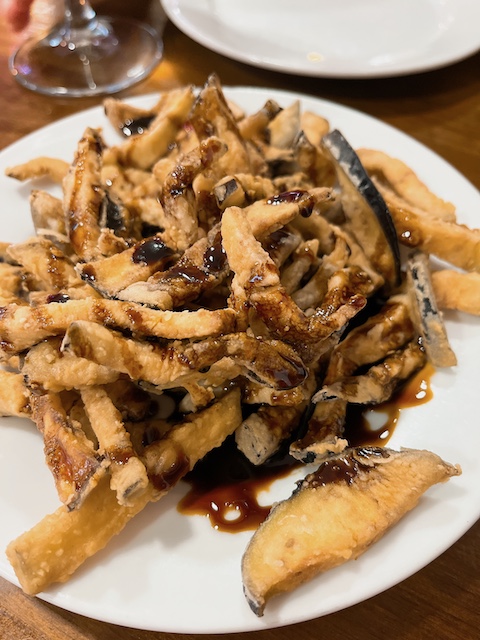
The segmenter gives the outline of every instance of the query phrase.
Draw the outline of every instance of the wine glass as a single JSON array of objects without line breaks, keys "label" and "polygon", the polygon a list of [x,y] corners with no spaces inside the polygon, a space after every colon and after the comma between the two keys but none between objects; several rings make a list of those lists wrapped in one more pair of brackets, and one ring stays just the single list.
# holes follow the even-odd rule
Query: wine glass
[{"label": "wine glass", "polygon": [[43,94],[67,97],[81,97],[118,92],[145,78],[161,60],[163,49],[162,40],[153,28],[143,23],[120,17],[98,16],[87,0],[65,0],[65,10],[63,20],[46,35],[29,38],[14,52],[9,61],[10,70],[18,82],[29,89]]}]

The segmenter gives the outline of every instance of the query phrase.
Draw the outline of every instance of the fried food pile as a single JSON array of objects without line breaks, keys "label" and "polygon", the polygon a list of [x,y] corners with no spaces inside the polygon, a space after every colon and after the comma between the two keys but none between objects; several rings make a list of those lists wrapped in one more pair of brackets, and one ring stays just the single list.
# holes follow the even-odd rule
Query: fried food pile
[{"label": "fried food pile", "polygon": [[[454,206],[435,196],[404,163],[376,150],[353,150],[343,135],[318,114],[302,111],[299,101],[283,106],[270,99],[255,113],[247,114],[225,98],[219,79],[213,74],[199,91],[190,86],[164,93],[151,109],[142,109],[112,98],[105,100],[105,114],[119,132],[118,145],[107,146],[99,129],[86,128],[70,163],[47,157],[32,159],[6,173],[17,180],[49,179],[62,185],[62,199],[34,187],[29,201],[36,235],[19,244],[1,244],[0,347],[4,368],[0,373],[0,414],[28,417],[43,435],[46,460],[62,506],[11,543],[6,551],[24,590],[32,595],[68,578],[150,502],[161,498],[211,450],[231,435],[248,461],[261,466],[287,443],[292,458],[319,466],[271,515],[254,536],[243,560],[243,581],[252,611],[261,616],[268,598],[362,552],[417,502],[423,491],[461,471],[429,452],[350,447],[343,431],[350,404],[379,405],[428,362],[439,368],[457,364],[441,317],[444,308],[480,313],[478,231],[456,224]],[[429,254],[434,254],[452,266],[432,272]],[[307,522],[303,532],[283,522]],[[319,524],[328,518],[329,534]]]}]

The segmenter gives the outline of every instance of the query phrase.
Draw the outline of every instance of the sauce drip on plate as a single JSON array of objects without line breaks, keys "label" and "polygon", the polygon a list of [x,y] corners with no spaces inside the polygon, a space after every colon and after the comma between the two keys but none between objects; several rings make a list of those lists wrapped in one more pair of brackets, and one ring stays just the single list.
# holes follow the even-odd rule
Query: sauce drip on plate
[{"label": "sauce drip on plate", "polygon": [[[277,463],[265,464],[258,467],[252,464],[237,450],[234,439],[230,436],[222,446],[209,453],[184,479],[192,486],[178,506],[179,512],[186,515],[206,515],[215,529],[232,533],[249,530],[255,530],[268,515],[272,504],[259,503],[259,497],[262,491],[266,491],[278,479],[288,476],[294,467],[302,465],[288,456],[279,459]],[[430,381],[434,371],[432,365],[428,365],[421,370],[389,401],[372,408],[363,406],[349,410],[345,435],[351,446],[384,446],[392,435],[397,425],[402,410],[428,402],[433,396],[430,386]],[[380,424],[372,427],[372,415],[374,411]]]}]

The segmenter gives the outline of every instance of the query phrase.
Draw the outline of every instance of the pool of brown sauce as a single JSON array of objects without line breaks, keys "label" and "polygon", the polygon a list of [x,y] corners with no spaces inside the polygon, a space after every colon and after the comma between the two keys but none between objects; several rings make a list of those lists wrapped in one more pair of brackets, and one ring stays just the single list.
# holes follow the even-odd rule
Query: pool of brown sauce
[{"label": "pool of brown sauce", "polygon": [[[302,464],[289,457],[280,458],[276,461],[258,467],[250,463],[236,448],[233,438],[229,438],[222,446],[209,453],[184,479],[190,484],[190,489],[178,506],[179,512],[186,515],[206,515],[215,529],[232,533],[248,530],[255,530],[268,515],[271,505],[260,505],[258,497],[262,491],[268,490],[273,482],[290,474],[293,467]],[[428,364],[414,376],[409,381],[391,400],[374,407],[359,406],[349,409],[345,435],[351,446],[385,446],[393,434],[403,410],[428,402],[433,396],[430,384],[434,369]]]}]

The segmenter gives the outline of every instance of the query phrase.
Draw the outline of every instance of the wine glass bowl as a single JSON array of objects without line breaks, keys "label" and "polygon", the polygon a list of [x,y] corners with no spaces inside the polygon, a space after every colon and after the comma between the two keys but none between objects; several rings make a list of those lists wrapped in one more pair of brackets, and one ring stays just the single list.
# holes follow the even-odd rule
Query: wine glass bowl
[{"label": "wine glass bowl", "polygon": [[42,94],[69,97],[81,97],[115,93],[137,83],[151,73],[161,60],[163,51],[162,40],[153,28],[146,24],[122,17],[98,16],[89,3],[82,0],[66,0],[64,19],[47,34],[27,39],[12,55],[9,62],[10,71],[18,82],[27,88]]}]

